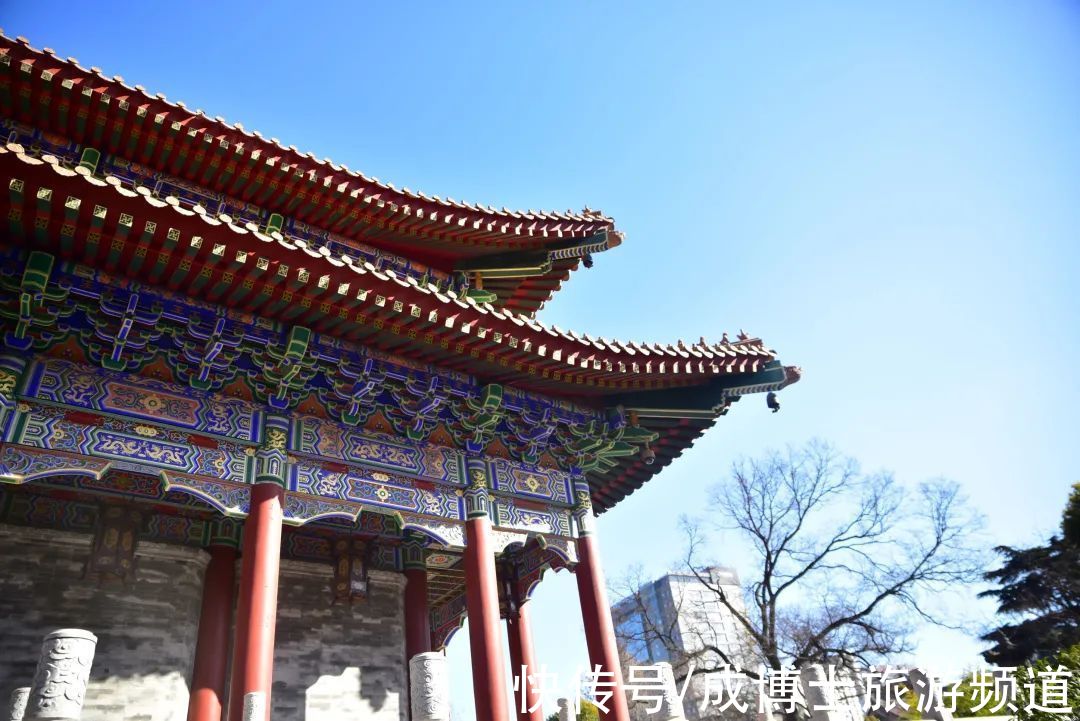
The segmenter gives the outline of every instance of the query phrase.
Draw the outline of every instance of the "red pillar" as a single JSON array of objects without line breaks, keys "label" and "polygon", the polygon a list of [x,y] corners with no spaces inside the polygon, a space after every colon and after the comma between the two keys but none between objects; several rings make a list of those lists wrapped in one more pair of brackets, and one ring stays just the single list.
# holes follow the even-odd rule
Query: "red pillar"
[{"label": "red pillar", "polygon": [[490,522],[485,516],[466,520],[465,574],[466,578],[466,600],[470,638],[476,716],[478,721],[509,721],[506,699],[506,685],[499,624],[500,618],[495,564],[490,539]]},{"label": "red pillar", "polygon": [[223,545],[212,545],[208,549],[211,558],[204,574],[204,586],[189,701],[188,721],[221,721],[225,697],[229,636],[234,594],[236,549]]},{"label": "red pillar", "polygon": [[[247,641],[246,624],[241,622],[241,606],[242,601],[238,598],[237,603],[233,633],[233,641],[232,662],[230,670],[227,716],[227,721],[242,721],[243,699],[243,661],[241,657],[241,649],[246,648]],[[251,578],[252,572],[252,564],[254,555],[251,549],[251,539],[255,536],[245,522],[242,539],[241,564],[241,586]]]},{"label": "red pillar", "polygon": [[244,548],[236,623],[236,632],[229,703],[229,721],[242,721],[245,695],[252,693],[261,693],[266,710],[264,721],[269,719],[280,552],[284,490],[278,483],[262,482],[252,486],[249,514],[244,525]]},{"label": "red pillar", "polygon": [[588,518],[581,524],[583,528],[577,541],[578,561],[576,576],[590,663],[593,668],[599,665],[601,671],[612,672],[613,676],[602,676],[601,680],[615,680],[612,698],[607,703],[608,713],[601,713],[602,720],[629,721],[629,714],[624,691],[614,630],[596,538],[591,529],[592,520],[590,508],[585,508],[584,513]]},{"label": "red pillar", "polygon": [[431,651],[431,643],[430,620],[428,606],[428,592],[427,573],[425,569],[406,569],[404,574],[406,578],[405,598],[406,652],[407,660],[420,653]]},{"label": "red pillar", "polygon": [[500,614],[495,560],[491,542],[490,506],[487,465],[481,457],[473,456],[467,459],[469,486],[464,495],[467,518],[465,525],[466,539],[464,562],[466,589],[466,605],[469,627],[476,717],[477,721],[509,721],[506,694],[505,664],[500,635]]},{"label": "red pillar", "polygon": [[[538,690],[528,683],[528,675],[539,672],[539,667],[536,663],[528,611],[529,603],[521,605],[506,621],[512,674],[520,676],[515,697],[515,705],[518,721],[543,721],[543,717]],[[532,712],[521,708],[536,708]]]},{"label": "red pillar", "polygon": [[406,667],[406,687],[410,695],[407,716],[411,717],[411,688],[409,662],[414,656],[431,650],[430,618],[428,604],[428,583],[423,546],[414,540],[409,540],[403,547],[406,583],[404,595]]}]

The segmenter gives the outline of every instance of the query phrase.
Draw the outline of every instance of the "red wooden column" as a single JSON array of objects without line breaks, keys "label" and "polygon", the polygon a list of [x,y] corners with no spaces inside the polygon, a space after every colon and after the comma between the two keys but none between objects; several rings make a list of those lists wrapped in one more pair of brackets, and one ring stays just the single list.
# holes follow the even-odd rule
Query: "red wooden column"
[{"label": "red wooden column", "polygon": [[615,636],[595,531],[595,519],[593,515],[587,481],[579,477],[575,482],[575,493],[577,504],[575,511],[579,533],[577,541],[578,562],[575,572],[583,618],[584,627],[591,666],[612,674],[600,677],[600,681],[614,680],[613,697],[607,702],[608,712],[601,712],[601,719],[619,721],[629,721],[629,713],[624,691]]},{"label": "red wooden column", "polygon": [[404,598],[406,662],[416,654],[431,651],[430,618],[428,604],[428,584],[426,564],[423,545],[419,539],[411,537],[402,545],[404,573],[406,580]]},{"label": "red wooden column", "polygon": [[518,721],[543,721],[543,717],[538,690],[528,683],[528,675],[538,672],[539,668],[536,663],[529,616],[529,603],[524,603],[509,614],[506,620],[512,674],[519,676],[515,700]]},{"label": "red wooden column", "polygon": [[252,487],[248,515],[244,525],[244,541],[229,701],[229,721],[248,721],[244,716],[245,702],[258,711],[251,718],[255,721],[270,721],[271,689],[281,544],[288,421],[278,417],[267,417],[264,446],[256,454],[256,479]]},{"label": "red wooden column", "polygon": [[491,527],[489,515],[488,477],[486,464],[481,458],[469,457],[468,462],[469,488],[464,492],[467,513],[465,558],[466,602],[469,625],[476,717],[478,721],[509,721],[506,697],[505,663],[500,636],[500,615],[495,561],[491,541]]},{"label": "red wooden column", "polygon": [[[409,674],[409,661],[417,654],[431,651],[430,617],[428,603],[428,580],[423,544],[416,537],[411,537],[402,545],[404,572],[406,583],[404,597],[406,668],[406,676]],[[411,715],[411,697],[408,711]],[[407,688],[411,693],[411,684],[407,684]]]},{"label": "red wooden column", "polygon": [[244,526],[244,552],[238,602],[229,713],[229,721],[242,721],[245,701],[248,694],[257,694],[252,703],[265,709],[263,719],[269,719],[276,613],[284,489],[276,483],[264,482],[252,486],[250,510]]},{"label": "red wooden column", "polygon": [[210,559],[204,575],[204,586],[189,701],[187,721],[221,721],[226,695],[229,635],[232,617],[235,587],[235,569],[240,525],[227,520],[214,522],[208,550]]}]

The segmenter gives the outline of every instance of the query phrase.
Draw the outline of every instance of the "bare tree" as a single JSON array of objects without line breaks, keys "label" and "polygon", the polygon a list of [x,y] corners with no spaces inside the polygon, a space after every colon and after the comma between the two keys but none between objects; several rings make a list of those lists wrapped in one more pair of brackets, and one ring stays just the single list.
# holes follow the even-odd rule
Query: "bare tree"
[{"label": "bare tree", "polygon": [[[985,564],[974,538],[980,522],[952,483],[939,479],[908,490],[886,473],[867,474],[827,443],[813,440],[803,447],[734,462],[729,480],[712,489],[707,515],[682,521],[686,535],[685,571],[708,591],[703,597],[664,599],[675,612],[661,613],[638,572],[632,573],[618,590],[627,598],[617,610],[619,640],[631,655],[653,657],[659,648],[672,663],[681,682],[692,662],[696,673],[730,667],[757,679],[759,663],[770,669],[801,668],[818,662],[856,669],[911,650],[910,633],[918,621],[947,625],[950,621],[930,599],[979,578]],[[717,579],[708,555],[716,550],[709,540],[711,532],[733,530],[748,540],[757,561],[753,579],[735,596]],[[720,605],[739,627],[739,642],[733,643],[707,621],[706,607]]]}]

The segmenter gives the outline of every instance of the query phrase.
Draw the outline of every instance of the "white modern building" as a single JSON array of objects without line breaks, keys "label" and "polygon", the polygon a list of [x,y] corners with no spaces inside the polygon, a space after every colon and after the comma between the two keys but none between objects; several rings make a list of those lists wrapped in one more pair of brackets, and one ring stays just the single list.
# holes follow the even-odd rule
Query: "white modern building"
[{"label": "white modern building", "polygon": [[[708,646],[719,648],[728,656],[742,658],[748,651],[745,631],[731,610],[720,601],[718,591],[723,593],[737,611],[745,615],[745,606],[738,576],[734,569],[718,566],[706,569],[703,583],[691,573],[671,573],[641,587],[639,594],[620,600],[613,608],[613,618],[623,637],[632,639],[625,644],[625,651],[641,663],[647,664],[665,661],[677,664],[688,656],[698,656]],[[647,629],[654,629],[664,636],[664,643],[652,633],[643,633]]]},{"label": "white modern building", "polygon": [[[734,569],[717,566],[705,570],[701,579],[691,573],[670,573],[640,587],[637,593],[621,600],[612,607],[613,619],[627,664],[649,665],[661,662],[669,662],[679,670],[690,659],[698,669],[713,669],[725,662],[717,654],[706,649],[720,649],[729,660],[738,665],[755,664],[752,648],[745,630],[733,611],[720,600],[721,592],[738,613],[745,614],[746,609],[738,575]],[[683,700],[687,719],[702,719],[715,717],[701,709],[705,687],[703,676],[697,676]]]}]

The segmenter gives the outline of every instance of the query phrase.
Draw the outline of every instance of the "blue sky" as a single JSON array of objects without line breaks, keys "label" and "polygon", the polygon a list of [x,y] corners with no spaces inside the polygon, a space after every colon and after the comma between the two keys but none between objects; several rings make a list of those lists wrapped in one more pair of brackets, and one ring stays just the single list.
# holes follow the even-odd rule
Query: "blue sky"
[{"label": "blue sky", "polygon": [[[679,556],[679,514],[699,508],[733,457],[818,436],[831,440],[871,469],[889,468],[907,483],[943,475],[959,481],[987,517],[990,543],[1036,542],[1055,526],[1071,483],[1079,480],[1075,419],[1080,400],[1077,272],[1080,268],[1080,8],[1068,2],[678,4],[592,3],[497,4],[315,3],[213,5],[41,3],[0,4],[4,30],[166,95],[398,185],[458,199],[524,208],[599,208],[614,217],[628,240],[575,277],[540,316],[549,323],[607,337],[664,342],[748,329],[805,370],[804,381],[782,393],[783,411],[773,416],[756,397],[741,401],[694,450],[599,522],[608,578],[637,562],[659,574]],[[562,573],[545,579],[532,604],[540,661],[567,674],[585,655],[574,579]],[[976,663],[980,644],[947,631],[921,631],[918,661],[949,670]],[[465,633],[451,644],[455,711],[467,718],[472,704]],[[721,539],[716,556],[747,571],[748,557],[735,539]],[[990,618],[990,608],[970,603],[972,619]]]}]

